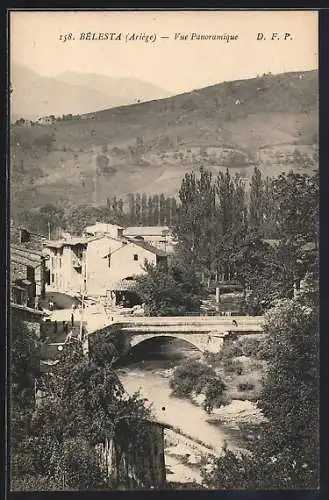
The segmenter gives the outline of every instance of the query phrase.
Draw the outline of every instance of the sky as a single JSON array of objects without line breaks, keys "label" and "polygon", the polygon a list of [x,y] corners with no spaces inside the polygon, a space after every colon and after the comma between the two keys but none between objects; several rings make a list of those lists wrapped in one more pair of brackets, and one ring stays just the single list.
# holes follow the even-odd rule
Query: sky
[{"label": "sky", "polygon": [[[11,60],[23,65],[44,76],[56,76],[66,71],[101,74],[113,77],[133,77],[150,82],[172,93],[178,93],[226,81],[248,78],[270,72],[274,74],[292,71],[301,71],[318,69],[318,15],[316,11],[187,11],[183,12],[155,11],[135,11],[131,12],[95,11],[88,12],[78,11],[10,11],[10,48]],[[122,33],[122,40],[80,40],[80,33]],[[191,40],[191,33],[218,35],[238,35],[237,40]],[[134,33],[138,35],[143,33],[156,36],[156,41],[124,41]],[[74,40],[63,42],[59,37],[72,32]],[[175,39],[175,33],[187,34],[187,40]],[[257,40],[258,33],[264,33],[265,40]],[[284,40],[285,33],[290,33],[291,37]],[[271,41],[272,33],[279,34]]]}]

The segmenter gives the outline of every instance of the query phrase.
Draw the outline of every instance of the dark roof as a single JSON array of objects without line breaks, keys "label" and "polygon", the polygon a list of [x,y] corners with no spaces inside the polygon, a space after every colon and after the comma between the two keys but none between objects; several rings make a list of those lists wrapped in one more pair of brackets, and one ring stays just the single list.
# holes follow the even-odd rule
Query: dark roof
[{"label": "dark roof", "polygon": [[18,263],[16,264],[21,264],[25,266],[36,268],[40,265],[41,261],[39,260],[30,259],[29,257],[26,257],[15,254],[14,255],[12,254],[10,258],[11,262]]},{"label": "dark roof", "polygon": [[39,252],[15,245],[10,245],[10,261],[16,263],[35,268],[39,266],[45,257]]},{"label": "dark roof", "polygon": [[20,310],[39,316],[46,316],[47,314],[45,312],[35,309],[22,305],[11,302],[10,306],[11,308]]},{"label": "dark roof", "polygon": [[14,251],[18,253],[22,253],[27,254],[33,258],[33,257],[38,258],[36,257],[42,258],[43,256],[44,255],[40,252],[34,249],[31,249],[18,245],[11,244],[10,248],[12,252]]}]

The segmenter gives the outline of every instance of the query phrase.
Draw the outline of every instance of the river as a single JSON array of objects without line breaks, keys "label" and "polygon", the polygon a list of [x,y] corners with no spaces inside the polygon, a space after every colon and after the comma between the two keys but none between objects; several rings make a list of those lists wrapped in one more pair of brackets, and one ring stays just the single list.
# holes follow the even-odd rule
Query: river
[{"label": "river", "polygon": [[[238,444],[228,430],[221,425],[206,422],[207,415],[201,407],[189,400],[171,396],[171,390],[169,386],[169,377],[174,367],[187,357],[200,357],[200,352],[177,341],[173,344],[159,343],[136,348],[131,356],[118,368],[117,372],[127,392],[131,394],[139,390],[141,396],[147,399],[150,404],[155,417],[173,427],[196,442],[202,442],[207,448],[201,447],[205,452],[218,454],[222,452],[222,448],[225,443],[229,449],[236,450],[240,448]],[[187,455],[185,439],[184,451],[179,452],[166,449],[166,463],[170,462],[174,468],[188,467],[185,460],[179,460],[173,465],[171,456]],[[189,474],[185,469],[185,473],[180,475],[180,479],[184,476],[186,483],[188,477],[200,483],[199,476],[194,467],[190,467]]]}]

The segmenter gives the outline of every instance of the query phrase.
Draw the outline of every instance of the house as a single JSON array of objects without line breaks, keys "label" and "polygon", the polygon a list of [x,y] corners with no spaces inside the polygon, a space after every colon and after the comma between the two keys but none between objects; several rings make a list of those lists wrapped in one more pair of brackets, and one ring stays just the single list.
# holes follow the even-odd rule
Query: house
[{"label": "house", "polygon": [[53,116],[46,116],[38,118],[37,122],[36,123],[40,125],[52,125],[55,121],[55,116],[51,115]]},{"label": "house", "polygon": [[83,232],[83,236],[89,237],[91,236],[108,235],[114,237],[122,236],[124,228],[120,226],[113,224],[104,223],[100,222],[96,222],[94,225],[86,227]]},{"label": "house", "polygon": [[40,252],[17,245],[11,245],[10,260],[10,280],[11,302],[20,305],[35,309],[40,298],[44,298],[45,294],[46,275],[45,256]]},{"label": "house", "polygon": [[166,424],[159,421],[151,420],[144,420],[145,431],[142,440],[137,441],[133,433],[130,434],[128,439],[122,440],[122,435],[126,430],[118,428],[112,439],[108,440],[104,443],[96,445],[96,450],[99,462],[103,469],[112,480],[115,488],[128,490],[135,489],[163,489],[166,485],[166,473],[164,449],[164,429],[171,427]]},{"label": "house", "polygon": [[108,296],[110,292],[115,290],[118,282],[145,273],[144,266],[145,261],[155,265],[165,265],[167,261],[167,256],[166,252],[143,241],[121,236],[121,229],[118,225],[116,232],[114,230],[110,233],[91,236],[85,236],[63,240],[48,241],[44,243],[44,254],[48,256],[47,264],[50,278],[47,291],[57,291],[73,295],[81,293],[90,296]]},{"label": "house", "polygon": [[10,308],[11,317],[15,317],[21,320],[31,332],[34,332],[39,339],[41,335],[42,323],[44,318],[47,314],[42,311],[12,302],[11,301]]},{"label": "house", "polygon": [[174,240],[173,235],[171,229],[167,226],[136,226],[126,228],[123,232],[124,236],[131,238],[143,240],[148,243],[154,246],[163,250],[167,253],[172,253],[174,248]]}]

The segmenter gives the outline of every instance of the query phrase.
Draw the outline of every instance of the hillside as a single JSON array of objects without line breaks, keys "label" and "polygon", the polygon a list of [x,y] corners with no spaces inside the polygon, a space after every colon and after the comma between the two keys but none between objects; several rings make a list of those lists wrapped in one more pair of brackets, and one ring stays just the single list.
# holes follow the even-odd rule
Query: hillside
[{"label": "hillside", "polygon": [[45,203],[104,204],[107,197],[124,196],[129,192],[164,193],[169,196],[176,193],[185,172],[202,164],[216,172],[227,167],[247,178],[251,176],[254,165],[258,165],[265,175],[275,175],[291,169],[310,172],[317,166],[318,97],[317,72],[310,72],[269,75],[253,79],[223,83],[169,98],[87,114],[77,119],[58,121],[53,125],[32,127],[16,126],[12,128],[12,151],[11,196],[13,213]]}]

